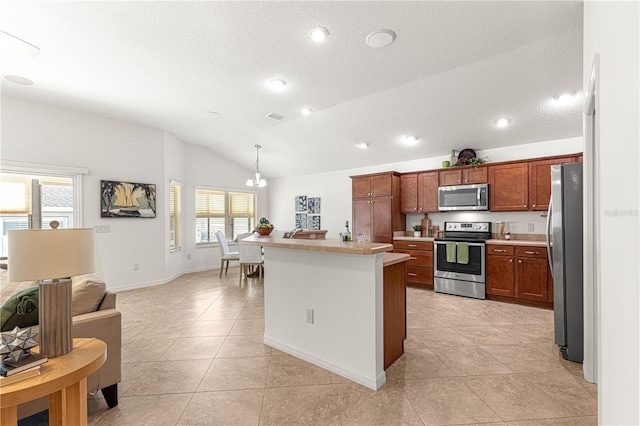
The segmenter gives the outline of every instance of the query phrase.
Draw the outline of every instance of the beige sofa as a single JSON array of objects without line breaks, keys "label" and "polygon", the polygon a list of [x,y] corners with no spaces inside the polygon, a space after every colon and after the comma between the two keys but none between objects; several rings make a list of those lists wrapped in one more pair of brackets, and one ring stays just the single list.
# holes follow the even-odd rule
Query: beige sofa
[{"label": "beige sofa", "polygon": [[[121,381],[121,314],[116,308],[116,294],[106,291],[102,281],[92,276],[73,277],[73,337],[94,337],[104,341],[107,345],[107,359],[104,365],[96,372],[87,378],[87,389],[89,393],[101,390],[110,409],[118,404],[117,384]],[[12,294],[34,283],[6,283],[6,271],[0,270],[0,305]],[[48,398],[43,398],[18,406],[18,418],[24,418],[44,410],[48,409]]]}]

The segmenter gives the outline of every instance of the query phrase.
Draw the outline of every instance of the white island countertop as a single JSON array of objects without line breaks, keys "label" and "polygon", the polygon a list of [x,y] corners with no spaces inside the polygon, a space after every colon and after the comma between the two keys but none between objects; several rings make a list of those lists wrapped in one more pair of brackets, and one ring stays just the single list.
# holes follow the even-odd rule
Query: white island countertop
[{"label": "white island countertop", "polygon": [[264,237],[253,235],[242,240],[242,242],[247,242],[267,247],[308,251],[317,251],[331,253],[358,255],[369,255],[387,252],[393,250],[393,245],[385,243],[369,243],[345,242],[335,239],[291,239]]}]

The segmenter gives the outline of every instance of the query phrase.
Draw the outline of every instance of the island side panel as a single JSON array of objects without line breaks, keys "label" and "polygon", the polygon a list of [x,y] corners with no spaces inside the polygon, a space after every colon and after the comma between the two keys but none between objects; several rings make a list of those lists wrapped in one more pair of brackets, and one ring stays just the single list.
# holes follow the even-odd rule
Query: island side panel
[{"label": "island side panel", "polygon": [[[375,390],[380,388],[385,382],[383,363],[383,253],[372,255],[354,255],[265,247],[265,343]],[[306,322],[306,308],[313,309],[313,325]]]}]

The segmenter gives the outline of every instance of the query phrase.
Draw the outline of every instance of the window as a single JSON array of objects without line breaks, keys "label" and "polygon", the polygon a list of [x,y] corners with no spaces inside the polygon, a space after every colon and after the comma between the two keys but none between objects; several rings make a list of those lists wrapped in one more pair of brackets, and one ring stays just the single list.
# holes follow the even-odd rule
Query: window
[{"label": "window", "polygon": [[170,185],[170,204],[169,208],[170,210],[169,214],[170,218],[170,250],[179,250],[182,246],[182,232],[181,225],[182,219],[181,215],[182,205],[181,191],[182,185],[179,183],[171,180]]},{"label": "window", "polygon": [[231,192],[216,190],[196,188],[196,244],[210,243],[215,242],[215,232],[220,231],[224,232],[228,240],[236,239],[239,234],[252,231],[255,226],[256,218],[256,207],[257,197],[256,193],[238,192]]},{"label": "window", "polygon": [[7,238],[9,230],[20,229],[50,229],[49,223],[53,220],[59,221],[59,228],[70,228],[75,226],[74,182],[75,178],[60,176],[45,176],[32,174],[12,173],[1,172],[0,177],[0,257],[7,256]]}]

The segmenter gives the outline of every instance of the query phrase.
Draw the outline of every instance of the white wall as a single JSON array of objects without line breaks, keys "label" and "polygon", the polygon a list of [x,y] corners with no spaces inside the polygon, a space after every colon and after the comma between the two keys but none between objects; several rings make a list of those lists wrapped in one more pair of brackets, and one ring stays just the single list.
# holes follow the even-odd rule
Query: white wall
[{"label": "white wall", "polygon": [[600,54],[600,74],[599,109],[595,112],[599,118],[600,160],[601,170],[599,182],[602,209],[599,213],[601,223],[600,248],[601,276],[599,326],[598,416],[600,425],[640,425],[640,270],[638,261],[640,257],[640,190],[640,146],[639,54],[640,48],[640,6],[638,2],[597,2],[584,3],[584,83],[587,88],[595,54]]},{"label": "white wall", "polygon": [[[269,184],[269,215],[276,228],[288,230],[294,228],[294,196],[299,195],[316,196],[321,197],[321,228],[328,230],[327,238],[338,238],[338,233],[343,230],[345,220],[351,221],[352,214],[351,193],[351,180],[348,176],[387,171],[409,172],[441,168],[442,160],[449,160],[447,156],[426,158],[404,162],[386,164],[370,167],[272,180]],[[488,162],[496,162],[577,153],[583,151],[583,137],[572,138],[480,151],[476,152],[479,157],[486,158]],[[458,220],[489,221],[504,220],[509,222],[510,233],[527,233],[527,223],[534,223],[534,234],[544,234],[545,219],[541,217],[541,212],[485,213],[466,213],[439,213],[429,214],[433,224],[443,226],[445,220]],[[409,214],[407,218],[407,231],[414,224],[419,224],[423,214]]]},{"label": "white wall", "polygon": [[[208,269],[219,267],[218,247],[195,250],[194,213],[194,185],[245,190],[244,183],[251,172],[206,149],[186,144],[164,131],[108,118],[15,98],[3,96],[1,100],[2,126],[0,136],[0,153],[3,160],[89,168],[89,174],[83,177],[83,208],[82,227],[109,225],[110,234],[95,234],[96,240],[97,274],[104,278],[110,291],[164,283],[188,270]],[[157,217],[153,219],[100,218],[100,179],[126,181],[157,184]],[[168,189],[171,178],[183,182],[183,250],[169,253]],[[258,213],[267,212],[268,191],[264,191],[259,197]],[[139,264],[139,270],[134,272],[134,263]],[[192,254],[192,260],[186,261],[187,254]]]}]

